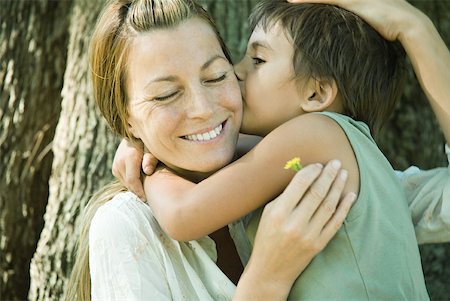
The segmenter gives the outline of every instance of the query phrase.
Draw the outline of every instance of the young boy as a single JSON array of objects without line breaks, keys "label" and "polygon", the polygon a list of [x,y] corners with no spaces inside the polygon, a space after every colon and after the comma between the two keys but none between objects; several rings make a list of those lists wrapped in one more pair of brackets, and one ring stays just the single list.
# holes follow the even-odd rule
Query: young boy
[{"label": "young boy", "polygon": [[[266,137],[248,154],[196,185],[163,172],[145,180],[145,186],[147,197],[160,224],[173,237],[180,240],[191,240],[207,234],[233,221],[277,196],[292,178],[292,174],[282,169],[285,162],[295,156],[300,156],[303,163],[326,162],[337,157],[348,172],[347,192],[356,190],[359,196],[343,227],[325,249],[312,262],[293,286],[290,297],[294,299],[397,299],[428,299],[423,277],[417,243],[405,196],[391,166],[377,147],[371,136],[386,121],[402,91],[404,54],[400,45],[385,40],[374,30],[354,14],[339,8],[323,5],[292,5],[279,0],[262,1],[255,9],[251,19],[253,30],[246,56],[236,68],[236,72],[242,83],[244,106],[243,132]],[[246,231],[251,242],[254,238],[262,209],[253,214]]]}]

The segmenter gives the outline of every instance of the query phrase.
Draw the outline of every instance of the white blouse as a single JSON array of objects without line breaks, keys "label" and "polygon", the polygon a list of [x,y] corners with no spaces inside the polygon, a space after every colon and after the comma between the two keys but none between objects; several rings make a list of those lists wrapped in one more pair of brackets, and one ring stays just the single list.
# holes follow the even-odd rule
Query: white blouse
[{"label": "white blouse", "polygon": [[142,202],[133,194],[129,192],[123,192],[118,194],[110,201],[99,208],[92,221],[89,234],[89,258],[91,278],[91,290],[92,300],[121,300],[228,300],[232,298],[235,286],[215,264],[217,257],[214,241],[207,236],[197,241],[185,242],[179,242],[172,239],[162,230],[153,216],[150,207]]},{"label": "white blouse", "polygon": [[[92,301],[101,300],[227,300],[231,300],[236,287],[215,264],[217,257],[214,241],[208,237],[188,242],[179,242],[172,239],[165,234],[153,216],[150,207],[142,202],[131,192],[118,193],[111,201],[99,208],[92,221],[89,234],[89,255]],[[450,242],[450,164],[449,167],[423,171],[415,167],[397,173],[407,193],[412,217],[419,243],[440,242]],[[250,245],[244,231],[245,218],[229,226],[230,232],[243,263],[247,264],[251,249]],[[446,145],[446,152],[450,162],[450,148]]]}]

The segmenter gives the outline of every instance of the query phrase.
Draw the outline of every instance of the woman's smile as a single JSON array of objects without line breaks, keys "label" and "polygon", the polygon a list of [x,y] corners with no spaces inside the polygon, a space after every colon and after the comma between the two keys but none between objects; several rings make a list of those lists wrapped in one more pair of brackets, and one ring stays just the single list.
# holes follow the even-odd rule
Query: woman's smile
[{"label": "woman's smile", "polygon": [[223,132],[226,121],[226,120],[215,126],[211,129],[202,130],[195,132],[195,133],[183,136],[182,138],[190,141],[199,142],[208,142],[215,139],[218,140]]}]

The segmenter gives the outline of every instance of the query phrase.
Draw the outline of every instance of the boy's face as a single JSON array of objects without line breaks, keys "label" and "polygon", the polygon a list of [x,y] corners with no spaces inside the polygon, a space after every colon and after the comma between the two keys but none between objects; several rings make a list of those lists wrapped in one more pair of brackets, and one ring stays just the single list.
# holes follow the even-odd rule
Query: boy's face
[{"label": "boy's face", "polygon": [[293,57],[294,51],[291,43],[280,25],[276,23],[265,31],[260,25],[256,27],[249,40],[245,57],[235,67],[235,71],[239,79],[244,103],[244,114],[241,132],[249,134],[264,136],[281,124],[303,113],[300,104],[300,87],[294,77]]}]

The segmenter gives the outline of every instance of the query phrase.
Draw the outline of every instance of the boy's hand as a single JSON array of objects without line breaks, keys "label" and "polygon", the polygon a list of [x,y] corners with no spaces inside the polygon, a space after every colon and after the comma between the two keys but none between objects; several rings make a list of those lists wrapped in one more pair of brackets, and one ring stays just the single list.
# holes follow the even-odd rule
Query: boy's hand
[{"label": "boy's hand", "polygon": [[149,176],[152,175],[155,171],[156,167],[158,164],[159,160],[151,154],[145,146],[144,147],[144,153],[142,163],[142,169],[145,175]]},{"label": "boy's hand", "polygon": [[141,179],[141,166],[142,164],[142,169],[147,175],[151,175],[153,173],[158,161],[148,152],[144,154],[143,148],[139,148],[125,139],[123,139],[119,145],[113,161],[112,174],[129,190],[137,195],[141,200],[145,201],[145,195]]}]

